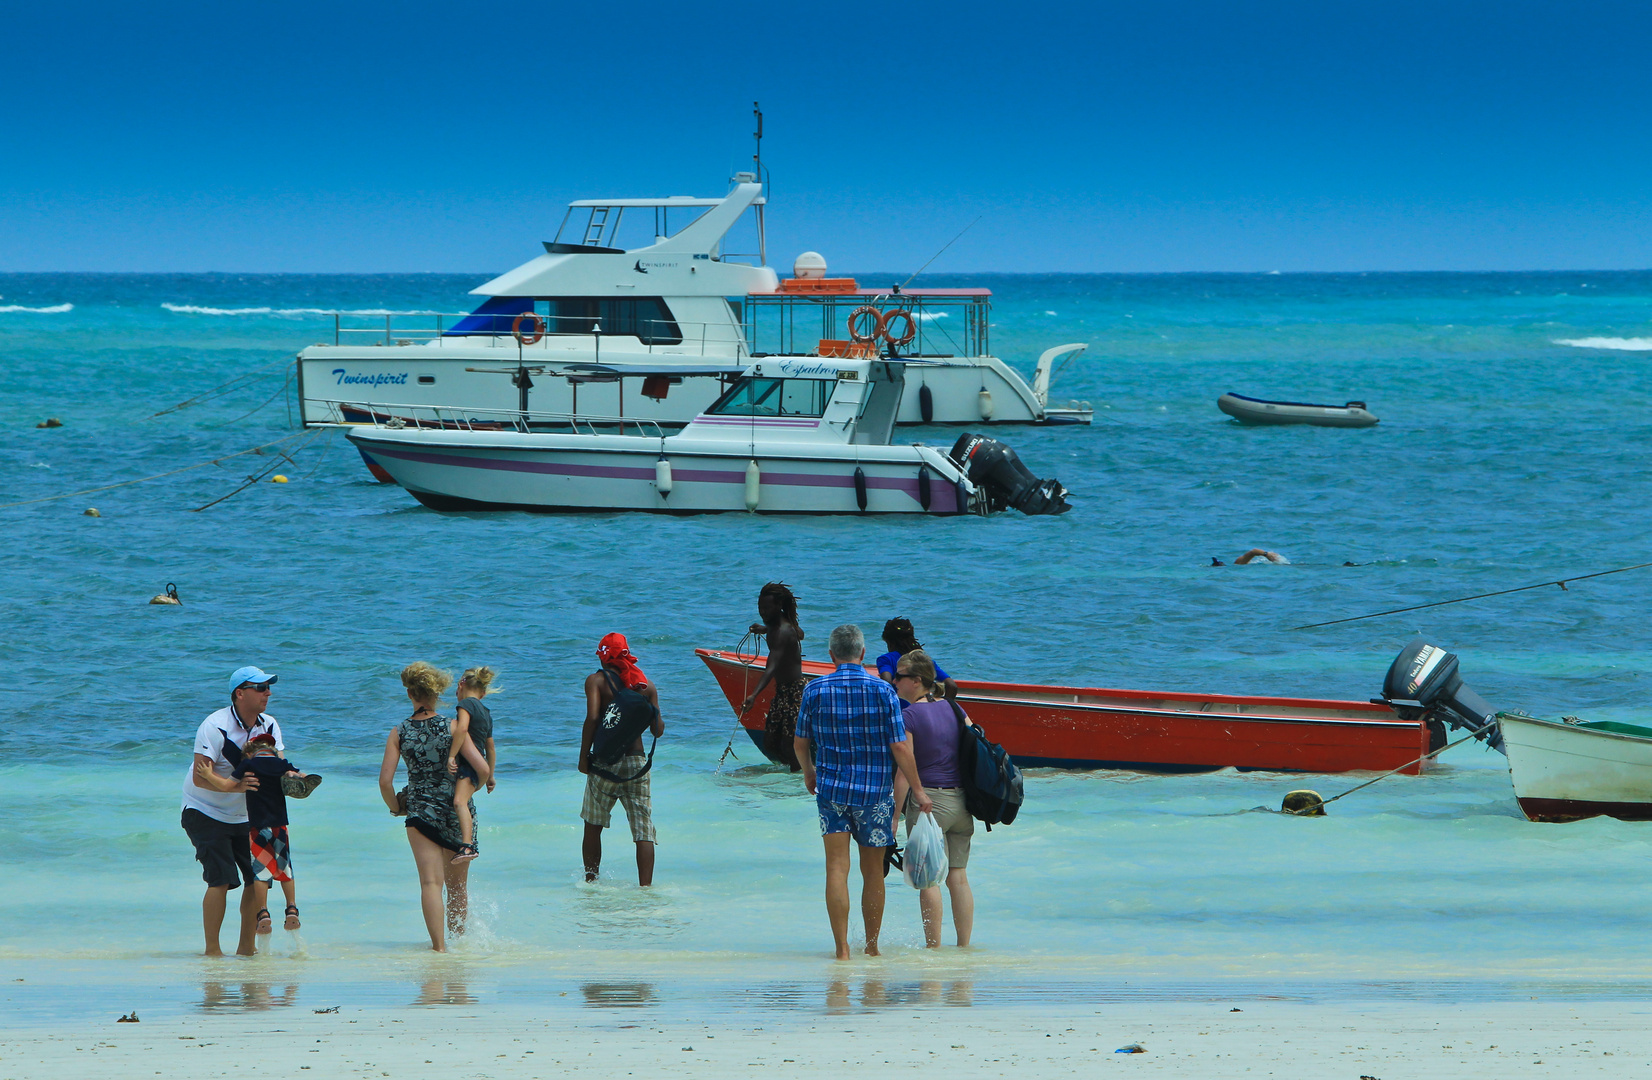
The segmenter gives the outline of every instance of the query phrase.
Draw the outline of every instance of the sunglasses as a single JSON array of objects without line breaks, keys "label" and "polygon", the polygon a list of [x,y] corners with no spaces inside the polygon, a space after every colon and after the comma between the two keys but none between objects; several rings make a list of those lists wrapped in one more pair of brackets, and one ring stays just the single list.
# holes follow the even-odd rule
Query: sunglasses
[{"label": "sunglasses", "polygon": [[244,683],[241,688],[260,693],[268,693],[273,684],[270,682],[263,683]]},{"label": "sunglasses", "polygon": [[919,679],[918,676],[910,672],[903,672],[897,671],[895,675],[896,679]]}]

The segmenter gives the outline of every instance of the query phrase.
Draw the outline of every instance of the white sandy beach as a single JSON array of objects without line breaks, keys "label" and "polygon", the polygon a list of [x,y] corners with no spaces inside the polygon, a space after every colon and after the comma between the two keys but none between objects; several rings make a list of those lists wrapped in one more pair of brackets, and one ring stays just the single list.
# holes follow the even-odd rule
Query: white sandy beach
[{"label": "white sandy beach", "polygon": [[[7,1033],[0,1037],[0,1080],[101,1077],[219,1077],[307,1071],[318,1077],[533,1077],[645,1075],[722,1078],[783,1069],[781,1075],[830,1076],[923,1066],[960,1076],[1071,1076],[1078,1070],[1110,1076],[1375,1078],[1379,1079],[1643,1076],[1652,1063],[1648,1005],[1622,1002],[1510,1003],[1439,1006],[1413,1003],[1313,1004],[1274,1002],[1197,1002],[1027,1006],[1010,1009],[868,1007],[866,987],[819,1012],[747,1012],[722,1024],[665,1019],[645,1008],[588,1010],[566,995],[509,1010],[410,1009],[392,1013],[273,1011],[169,1019]],[[1134,1042],[1144,1053],[1116,1053]],[[935,1005],[947,1005],[937,984]]]}]

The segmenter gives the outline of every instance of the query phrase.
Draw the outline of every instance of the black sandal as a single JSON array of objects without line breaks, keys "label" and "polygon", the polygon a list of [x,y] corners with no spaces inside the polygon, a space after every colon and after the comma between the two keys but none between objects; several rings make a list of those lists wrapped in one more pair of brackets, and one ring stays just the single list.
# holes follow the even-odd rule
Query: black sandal
[{"label": "black sandal", "polygon": [[479,853],[475,844],[461,844],[458,849],[451,863],[456,864],[469,861],[479,857]]},{"label": "black sandal", "polygon": [[256,916],[255,934],[268,934],[273,932],[273,926],[268,909],[261,909]]},{"label": "black sandal", "polygon": [[299,908],[295,905],[287,905],[284,912],[285,916],[284,929],[288,931],[295,931],[301,928],[301,924],[299,920]]}]

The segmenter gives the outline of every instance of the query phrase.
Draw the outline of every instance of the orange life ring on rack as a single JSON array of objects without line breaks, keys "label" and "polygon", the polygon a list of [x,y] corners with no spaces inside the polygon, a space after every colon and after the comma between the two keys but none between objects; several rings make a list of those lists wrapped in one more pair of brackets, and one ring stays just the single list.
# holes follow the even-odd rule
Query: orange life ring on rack
[{"label": "orange life ring on rack", "polygon": [[[536,312],[527,311],[518,315],[512,323],[512,333],[521,345],[531,345],[541,340],[545,332],[545,322]],[[530,333],[524,333],[522,328],[524,321],[530,321],[532,329]]]},{"label": "orange life ring on rack", "polygon": [[[884,313],[882,317],[881,332],[884,340],[890,345],[896,347],[904,346],[913,340],[916,335],[916,323],[912,315],[906,310],[897,308]],[[897,318],[905,321],[905,331],[898,337],[893,334],[890,327]]]},{"label": "orange life ring on rack", "polygon": [[[875,341],[883,333],[885,316],[882,311],[873,305],[864,305],[854,310],[848,318],[847,326],[851,337],[856,343],[867,343]],[[857,323],[864,317],[868,317],[873,321],[871,329],[863,333],[857,328]]]}]

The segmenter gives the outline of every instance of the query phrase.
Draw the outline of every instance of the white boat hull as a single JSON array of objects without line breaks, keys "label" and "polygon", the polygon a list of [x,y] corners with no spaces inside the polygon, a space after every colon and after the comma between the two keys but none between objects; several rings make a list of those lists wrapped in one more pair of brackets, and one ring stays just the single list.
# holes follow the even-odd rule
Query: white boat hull
[{"label": "white boat hull", "polygon": [[[678,445],[678,440],[612,435],[523,435],[512,432],[424,431],[362,427],[349,430],[349,439],[422,503],[440,510],[516,509],[542,511],[646,511],[662,513],[706,513],[754,510],[759,513],[860,513],[955,514],[969,511],[973,488],[944,454],[934,448],[910,446],[846,446],[838,456],[826,458],[819,448],[799,446],[796,454],[760,450],[754,459],[747,444],[699,439],[690,447]],[[758,463],[759,480],[755,505],[747,506],[747,469],[753,459]],[[670,463],[670,493],[660,491],[658,464],[662,457]],[[866,507],[859,507],[855,471],[864,475]],[[928,471],[929,507],[923,505],[921,470]]]},{"label": "white boat hull", "polygon": [[[368,417],[341,414],[334,402],[393,402],[461,409],[502,410],[523,408],[520,392],[505,369],[517,367],[519,356],[516,340],[509,337],[449,339],[399,346],[311,346],[298,355],[300,390],[305,424],[360,422]],[[626,349],[605,340],[598,356],[585,338],[575,338],[581,347],[571,349],[568,338],[549,337],[520,351],[521,359],[530,367],[600,363],[604,366],[664,373],[679,364],[685,372],[662,400],[644,396],[642,374],[607,382],[577,381],[555,374],[533,375],[526,410],[538,412],[635,418],[674,427],[687,425],[722,393],[728,382],[708,370],[725,364],[728,379],[740,373],[750,358]],[[1049,418],[1024,378],[996,357],[959,358],[910,364],[896,423],[909,424],[1088,423],[1089,410],[1059,409]],[[925,416],[926,387],[930,416]]]},{"label": "white boat hull", "polygon": [[1568,821],[1595,816],[1608,816],[1630,820],[1652,820],[1652,739],[1569,724],[1501,714],[1500,719],[1514,791],[1524,813],[1532,821]]}]

